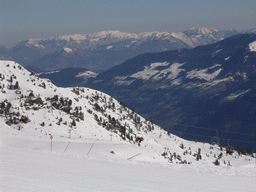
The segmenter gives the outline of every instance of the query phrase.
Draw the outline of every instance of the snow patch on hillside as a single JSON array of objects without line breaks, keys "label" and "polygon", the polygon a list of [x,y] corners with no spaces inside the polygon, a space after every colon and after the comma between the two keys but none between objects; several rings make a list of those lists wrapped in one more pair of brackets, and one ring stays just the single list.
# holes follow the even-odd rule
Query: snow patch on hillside
[{"label": "snow patch on hillside", "polygon": [[[151,78],[154,80],[160,80],[165,78],[168,79],[174,79],[178,76],[181,71],[184,71],[184,69],[180,69],[181,66],[185,64],[186,63],[179,64],[181,63],[174,63],[170,65],[170,63],[168,62],[157,62],[155,63],[151,63],[150,66],[145,66],[144,70],[131,75],[131,77],[139,79],[148,80]],[[163,67],[165,69],[159,69]]]},{"label": "snow patch on hillside", "polygon": [[[61,71],[59,70],[54,70],[56,71],[44,72],[44,74],[50,74],[59,73]],[[41,73],[40,73],[38,74],[43,74]]]},{"label": "snow patch on hillside", "polygon": [[185,71],[184,69],[180,69],[181,66],[185,64],[186,63],[176,63],[172,64],[166,72],[171,72],[171,74],[169,74],[167,79],[175,79],[177,76],[178,78],[178,76],[181,71]]},{"label": "snow patch on hillside", "polygon": [[114,47],[111,45],[109,47],[108,45],[106,49],[110,49]]},{"label": "snow patch on hillside", "polygon": [[207,90],[208,88],[208,90],[215,86],[219,84],[221,85],[224,82],[230,82],[235,81],[233,77],[230,76],[222,79],[220,79],[215,80],[204,82],[206,83],[190,83],[186,85],[183,86],[186,87],[188,89],[196,88],[199,87],[205,89],[203,90]]},{"label": "snow patch on hillside", "polygon": [[145,66],[143,71],[140,71],[132,75],[131,76],[131,77],[139,79],[142,79],[146,81],[150,79],[150,78],[160,72],[158,71],[160,70],[156,70],[156,68],[160,66],[165,66],[169,64],[166,62],[162,62],[164,63],[156,62],[158,63],[153,63],[149,65],[151,66]]},{"label": "snow patch on hillside", "polygon": [[81,77],[85,78],[86,76],[86,78],[93,77],[94,78],[99,74],[91,71],[84,71],[86,72],[81,72],[77,75],[74,77]]},{"label": "snow patch on hillside", "polygon": [[116,85],[130,85],[136,80],[132,79],[134,80],[120,80],[114,83]]},{"label": "snow patch on hillside", "polygon": [[115,78],[117,81],[113,84],[118,85],[131,85],[132,82],[136,80],[135,79],[129,80],[127,80],[128,76],[116,76]]},{"label": "snow patch on hillside", "polygon": [[234,93],[231,94],[224,99],[225,100],[232,101],[236,99],[237,97],[241,96],[246,93],[248,93],[248,92],[252,90],[250,89],[246,89],[248,90],[239,90]]},{"label": "snow patch on hillside", "polygon": [[187,73],[186,78],[191,78],[189,79],[195,78],[202,79],[208,81],[210,81],[217,77],[222,70],[221,68],[212,73],[208,73],[208,69],[209,70],[207,67],[206,69],[198,70],[193,70]]},{"label": "snow patch on hillside", "polygon": [[254,51],[255,53],[256,49],[256,41],[255,41],[251,43],[250,42],[249,47],[250,51]]},{"label": "snow patch on hillside", "polygon": [[212,58],[216,56],[222,49],[220,49],[218,50],[212,54]]},{"label": "snow patch on hillside", "polygon": [[65,51],[68,53],[72,53],[73,50],[71,48],[65,47],[64,50]]}]

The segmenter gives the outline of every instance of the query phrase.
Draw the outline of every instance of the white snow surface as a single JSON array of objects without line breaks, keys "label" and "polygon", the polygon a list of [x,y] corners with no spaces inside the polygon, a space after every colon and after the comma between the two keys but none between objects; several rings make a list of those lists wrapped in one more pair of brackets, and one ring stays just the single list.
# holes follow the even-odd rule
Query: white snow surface
[{"label": "white snow surface", "polygon": [[114,47],[111,45],[109,47],[108,45],[106,49],[110,49]]},{"label": "white snow surface", "polygon": [[223,50],[221,49],[218,50],[212,54],[212,57],[214,57],[221,51]]},{"label": "white snow surface", "polygon": [[[18,64],[11,61],[0,61],[0,103],[7,100],[13,103],[9,113],[19,112],[29,118],[30,122],[9,125],[5,124],[8,119],[4,114],[0,114],[0,190],[4,192],[51,191],[66,191],[111,192],[115,191],[130,192],[139,192],[143,191],[152,192],[167,192],[171,191],[184,192],[196,192],[200,191],[207,192],[233,192],[237,191],[252,192],[256,190],[256,159],[250,156],[240,156],[235,152],[229,156],[216,145],[185,140],[167,132],[155,125],[153,131],[148,129],[149,122],[139,115],[133,115],[141,118],[141,128],[136,127],[129,116],[133,111],[124,108],[114,99],[107,95],[98,91],[86,88],[58,88],[46,79],[41,79],[31,74]],[[119,120],[121,124],[127,126],[134,136],[142,136],[144,140],[141,145],[131,140],[121,138],[118,130],[108,130],[104,128],[95,121],[95,115],[103,119],[108,120],[102,113],[94,109],[95,99],[99,95],[98,104],[103,108],[106,103],[115,104],[115,109],[106,107],[106,113]],[[71,115],[53,107],[47,98],[52,98],[55,94],[72,100],[72,106],[79,106],[84,114],[84,120],[77,121],[75,127],[70,126]],[[25,106],[28,96],[33,91],[34,96],[42,98],[44,105]],[[19,90],[9,89],[11,83],[9,80],[12,75],[13,83],[19,82]],[[165,158],[162,154],[166,151],[171,154],[179,155],[182,161],[177,158]],[[213,163],[221,152],[224,156],[219,159],[220,165],[216,167]],[[200,147],[202,159],[197,161],[194,155]],[[60,118],[70,123],[56,125]],[[45,121],[45,126],[39,125]],[[77,95],[74,90],[79,91]],[[52,141],[49,136],[53,136]]]},{"label": "white snow surface", "polygon": [[[151,63],[150,66],[145,66],[144,70],[142,71],[140,71],[132,75],[131,76],[131,77],[145,80],[145,81],[149,79],[153,76],[159,73],[161,71],[156,69],[156,68],[160,66],[166,66],[170,64],[167,62],[158,62],[156,63]],[[156,79],[158,79],[157,76]]]},{"label": "white snow surface", "polygon": [[249,47],[250,51],[256,51],[256,41],[255,41],[251,43],[250,42]]},{"label": "white snow surface", "polygon": [[225,98],[225,100],[229,100],[230,101],[234,100],[238,97],[241,96],[246,93],[252,90],[250,89],[246,89],[248,90],[239,90],[234,93],[231,94]]},{"label": "white snow surface", "polygon": [[[138,79],[142,79],[145,81],[149,80],[151,78],[154,80],[159,80],[167,77],[167,79],[174,79],[178,76],[181,71],[184,71],[184,69],[180,69],[181,66],[185,64],[184,63],[180,64],[181,63],[174,63],[170,65],[170,63],[168,62],[159,62],[155,63],[151,63],[150,66],[145,66],[144,70],[131,75],[130,77],[136,78]],[[156,68],[162,66],[167,68],[166,69],[162,69],[160,70]],[[166,67],[169,66],[168,68]]]},{"label": "white snow surface", "polygon": [[99,74],[91,71],[84,71],[86,72],[82,72],[75,76],[78,77],[83,77],[84,79],[88,79],[90,77],[95,77]]},{"label": "white snow surface", "polygon": [[207,67],[206,69],[198,70],[193,70],[189,72],[188,72],[186,77],[189,78],[196,78],[203,79],[207,81],[210,81],[217,77],[218,75],[222,70],[223,69],[219,69],[212,73],[207,73],[208,69]]},{"label": "white snow surface", "polygon": [[[189,79],[196,78],[205,80],[208,82],[213,82],[213,81],[219,74],[222,71],[221,64],[216,64],[212,67],[206,68],[200,70],[196,69],[191,71],[186,72],[185,69],[180,68],[186,63],[175,63],[171,64],[168,62],[158,62],[156,63],[152,63],[148,66],[145,66],[143,70],[133,74],[129,77],[145,80],[144,81],[150,80],[155,80],[155,81],[163,79],[171,81],[170,85],[177,85],[181,84],[184,77],[178,77],[180,73],[180,72],[184,71],[187,73],[186,74],[185,78],[191,78]],[[121,82],[126,80],[127,77],[124,78],[117,83],[122,84]],[[158,67],[165,67],[165,69],[158,69]],[[209,70],[211,70],[214,72],[209,72]],[[212,70],[215,69],[214,71]]]},{"label": "white snow surface", "polygon": [[226,58],[224,59],[227,60],[228,60],[232,57],[230,56]]},{"label": "white snow surface", "polygon": [[65,47],[64,50],[65,51],[68,53],[72,53],[73,50],[71,48]]},{"label": "white snow surface", "polygon": [[[60,71],[61,70],[56,70],[54,71],[46,72],[43,74],[50,74],[59,73]],[[43,73],[38,73],[38,75],[42,74]]]}]

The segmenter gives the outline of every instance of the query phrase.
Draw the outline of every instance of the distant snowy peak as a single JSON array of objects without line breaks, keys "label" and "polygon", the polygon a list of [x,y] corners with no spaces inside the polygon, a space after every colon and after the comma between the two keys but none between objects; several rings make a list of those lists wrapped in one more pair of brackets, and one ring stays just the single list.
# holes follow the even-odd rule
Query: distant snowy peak
[{"label": "distant snowy peak", "polygon": [[46,48],[41,44],[40,44],[43,39],[28,39],[30,40],[23,41],[17,44],[16,47],[23,46],[32,47],[36,47],[42,49]]},{"label": "distant snowy peak", "polygon": [[156,32],[158,31],[151,32],[133,33],[122,32],[118,30],[113,31],[109,30],[107,31],[103,31],[94,33],[84,34],[72,34],[68,35],[60,36],[56,38],[50,38],[52,39],[59,40],[74,41],[93,40],[91,39],[97,40],[109,38],[110,39],[117,39],[121,40],[130,39],[141,39],[150,37],[161,38],[161,37],[170,35],[170,33],[168,32]]},{"label": "distant snowy peak", "polygon": [[183,32],[185,34],[188,36],[201,35],[199,34],[204,35],[208,35],[214,33],[218,33],[219,31],[219,30],[211,28],[203,28],[205,27],[196,28],[192,27],[194,28],[191,28]]},{"label": "distant snowy peak", "polygon": [[75,41],[79,43],[80,42],[85,40],[98,39],[98,40],[101,39],[110,38],[115,39],[119,39],[134,38],[134,34],[132,33],[121,32],[117,30],[116,31],[112,31],[108,30],[110,31],[103,31],[95,33],[83,34],[72,34],[68,35],[60,36],[56,38],[51,38],[51,40],[65,40],[68,42]]},{"label": "distant snowy peak", "polygon": [[68,42],[73,42],[80,43],[83,41],[97,41],[109,39],[116,40],[121,40],[133,38],[136,38],[136,34],[131,33],[121,32],[117,30],[116,31],[112,31],[108,30],[110,31],[103,31],[95,33],[83,34],[72,34],[68,35],[60,36],[56,38],[51,38],[51,40],[55,40],[56,41],[60,40],[64,40]]},{"label": "distant snowy peak", "polygon": [[[230,36],[238,34],[239,32],[233,29],[223,31],[212,28],[206,28],[203,27],[199,28],[191,28],[181,33],[177,38],[181,37],[181,40],[186,43],[192,47],[195,47],[201,45],[206,45],[212,43],[216,43],[214,42],[220,41]],[[183,35],[181,36],[181,34],[185,34]]]},{"label": "distant snowy peak", "polygon": [[118,42],[126,40],[146,41],[151,40],[164,39],[172,36],[172,34],[168,32],[145,32],[137,34],[138,33],[130,33],[118,31],[119,30],[112,31],[108,30],[110,31],[103,31],[95,33],[83,34],[76,34],[70,35],[60,36],[56,38],[52,38],[51,40],[56,40],[56,41],[60,40],[64,40],[68,42],[76,43],[80,44],[82,41],[86,41],[90,44],[97,43],[104,43],[109,44]]},{"label": "distant snowy peak", "polygon": [[254,28],[249,30],[246,32],[252,33],[256,33],[256,28]]},{"label": "distant snowy peak", "polygon": [[73,35],[68,35],[60,36],[56,38],[51,38],[51,40],[64,40],[68,42],[73,41],[75,41],[79,43],[80,42],[86,39],[86,34],[71,34]]},{"label": "distant snowy peak", "polygon": [[154,40],[161,39],[165,39],[173,35],[170,34],[172,33],[166,32],[158,32],[154,31],[156,32],[144,32],[137,35],[137,39],[146,40]]},{"label": "distant snowy peak", "polygon": [[91,38],[108,38],[125,39],[136,38],[136,34],[134,33],[121,32],[118,30],[113,31],[109,30],[107,31],[103,31],[95,33],[92,33],[88,34],[88,37]]}]

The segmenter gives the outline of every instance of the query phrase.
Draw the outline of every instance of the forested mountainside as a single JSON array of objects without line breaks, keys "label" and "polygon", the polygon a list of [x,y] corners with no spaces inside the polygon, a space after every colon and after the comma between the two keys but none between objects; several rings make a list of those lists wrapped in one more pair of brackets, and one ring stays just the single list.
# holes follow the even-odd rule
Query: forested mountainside
[{"label": "forested mountainside", "polygon": [[159,125],[178,135],[186,138],[206,141],[210,141],[212,137],[217,135],[221,138],[221,142],[227,143],[229,140],[235,145],[240,145],[255,149],[256,121],[255,122],[256,110],[256,104],[255,100],[256,94],[255,83],[256,77],[255,71],[256,57],[256,35],[253,33],[249,34],[239,34],[209,45],[201,46],[191,49],[182,49],[157,53],[149,53],[140,55],[129,60],[105,72],[100,74],[95,78],[91,78],[85,85],[98,90],[105,92],[118,99],[123,101],[128,107],[132,108],[141,115],[154,120]]}]

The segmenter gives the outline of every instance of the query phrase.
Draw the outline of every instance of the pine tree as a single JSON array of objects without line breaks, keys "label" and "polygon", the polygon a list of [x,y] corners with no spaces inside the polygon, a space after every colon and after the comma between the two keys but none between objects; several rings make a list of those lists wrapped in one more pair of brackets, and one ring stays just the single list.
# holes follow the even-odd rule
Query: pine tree
[{"label": "pine tree", "polygon": [[14,89],[19,89],[19,84],[17,80],[16,83],[14,87]]}]

